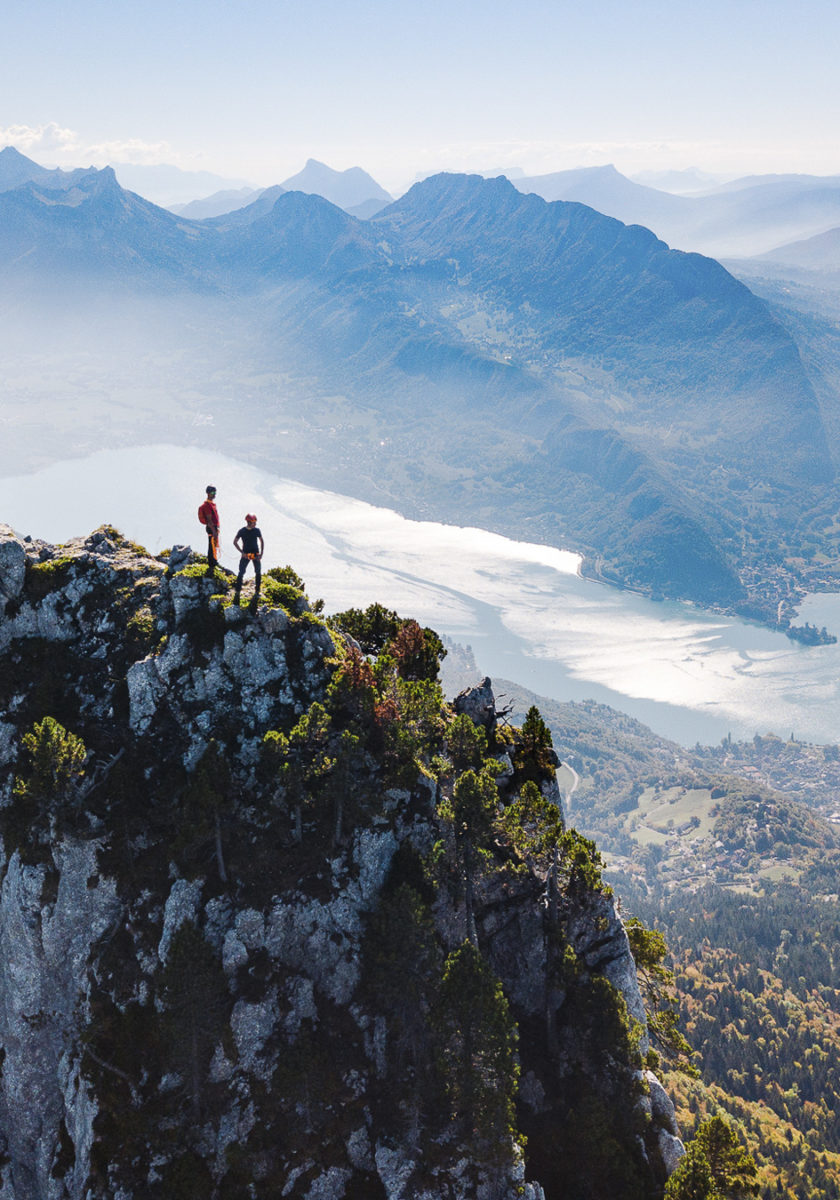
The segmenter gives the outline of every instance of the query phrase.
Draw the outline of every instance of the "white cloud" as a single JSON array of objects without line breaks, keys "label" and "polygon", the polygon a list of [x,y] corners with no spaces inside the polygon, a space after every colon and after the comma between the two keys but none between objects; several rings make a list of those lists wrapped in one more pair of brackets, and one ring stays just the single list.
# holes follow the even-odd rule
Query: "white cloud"
[{"label": "white cloud", "polygon": [[28,156],[41,160],[45,156],[63,166],[105,165],[111,162],[124,162],[144,165],[177,161],[178,156],[168,142],[147,142],[137,138],[128,138],[94,142],[88,141],[75,131],[61,126],[56,121],[36,126],[17,124],[0,128],[0,146],[12,146]]},{"label": "white cloud", "polygon": [[29,154],[33,152],[60,153],[79,150],[79,138],[75,131],[59,126],[55,121],[43,125],[33,126],[18,124],[0,128],[0,141],[3,145],[12,146],[24,153]]},{"label": "white cloud", "polygon": [[167,141],[153,143],[134,138],[127,138],[91,144],[84,148],[84,154],[94,163],[120,162],[142,165],[152,165],[164,162],[171,163],[176,161],[180,158]]}]

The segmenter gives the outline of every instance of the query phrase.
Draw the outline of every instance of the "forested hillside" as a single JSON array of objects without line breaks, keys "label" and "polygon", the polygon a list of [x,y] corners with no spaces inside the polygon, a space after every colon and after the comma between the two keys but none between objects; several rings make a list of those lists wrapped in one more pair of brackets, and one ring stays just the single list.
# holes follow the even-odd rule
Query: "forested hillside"
[{"label": "forested hillside", "polygon": [[638,905],[667,935],[676,964],[676,980],[683,1031],[700,1055],[703,1082],[669,1080],[679,1097],[678,1107],[685,1132],[690,1134],[704,1114],[720,1108],[739,1122],[759,1163],[762,1197],[786,1196],[796,1200],[831,1200],[840,1193],[840,1068],[836,1046],[840,1028],[840,914],[836,897],[813,896],[806,890],[778,884],[757,897],[710,887],[695,894]]},{"label": "forested hillside", "polygon": [[828,1200],[837,1195],[840,1166],[840,1070],[837,1053],[840,1018],[840,827],[836,822],[840,792],[840,749],[764,736],[742,744],[725,738],[719,746],[686,748],[658,737],[634,720],[598,704],[555,704],[499,679],[495,683],[515,723],[529,704],[540,703],[559,753],[578,778],[561,773],[573,821],[607,850],[608,877],[620,899],[622,911],[661,931],[669,947],[681,1030],[696,1052],[697,1080],[677,1071],[666,1074],[686,1136],[691,1136],[705,1117],[720,1112],[732,1119],[757,1159],[761,1200]]}]

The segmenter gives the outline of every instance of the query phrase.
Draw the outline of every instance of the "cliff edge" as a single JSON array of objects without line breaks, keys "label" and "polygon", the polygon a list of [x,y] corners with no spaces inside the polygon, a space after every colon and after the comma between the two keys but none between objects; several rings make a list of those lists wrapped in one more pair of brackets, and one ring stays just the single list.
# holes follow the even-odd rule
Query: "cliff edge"
[{"label": "cliff edge", "polygon": [[157,560],[109,527],[56,548],[0,528],[0,1191],[9,1200],[290,1197],[311,1200],[494,1200],[657,1196],[683,1152],[669,1099],[645,1065],[647,1033],[634,962],[594,847],[563,823],[550,738],[535,709],[520,731],[498,723],[489,679],[450,708],[436,679],[442,648],[435,634],[378,606],[323,620],[290,567],[270,574],[255,612],[231,604],[227,576],[211,577],[186,547]]}]

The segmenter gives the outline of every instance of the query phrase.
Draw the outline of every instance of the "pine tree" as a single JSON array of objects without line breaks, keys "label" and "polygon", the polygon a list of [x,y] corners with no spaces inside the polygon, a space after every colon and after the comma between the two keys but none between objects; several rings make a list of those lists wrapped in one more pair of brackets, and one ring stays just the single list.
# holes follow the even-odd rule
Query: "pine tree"
[{"label": "pine tree", "polygon": [[473,890],[477,861],[493,830],[498,802],[498,792],[494,778],[486,774],[468,770],[456,782],[451,800],[444,800],[439,808],[439,814],[452,822],[464,880],[467,933],[468,938],[477,946],[477,935],[475,927]]},{"label": "pine tree", "polygon": [[741,1143],[732,1125],[720,1116],[714,1116],[700,1124],[695,1140],[705,1153],[719,1194],[725,1200],[740,1200],[744,1197],[754,1196],[758,1190],[756,1165],[752,1156]]},{"label": "pine tree", "polygon": [[514,761],[521,778],[538,783],[553,776],[559,761],[553,747],[552,737],[549,729],[536,706],[531,706],[521,728]]},{"label": "pine tree", "polygon": [[544,798],[534,782],[526,781],[518,798],[505,809],[502,825],[511,843],[526,861],[550,860],[562,837],[563,827],[561,814],[557,806]]},{"label": "pine tree", "polygon": [[[427,1014],[431,981],[440,975],[441,956],[436,943],[434,925],[430,911],[415,888],[403,882],[382,898],[379,906],[368,918],[364,947],[364,983],[378,1009],[383,1012],[388,1022],[388,1065],[392,1074],[402,1074],[408,1069],[419,1069],[428,1044]],[[428,1081],[420,1080],[417,1085],[423,1087]]]},{"label": "pine tree", "polygon": [[17,846],[26,858],[32,856],[36,842],[44,843],[61,831],[68,822],[72,827],[81,808],[82,787],[87,751],[82,739],[68,730],[52,716],[46,716],[21,738],[22,747],[30,761],[29,769],[14,781],[12,804],[4,811],[3,833],[8,851]]},{"label": "pine tree", "polygon": [[637,918],[631,917],[624,923],[646,1004],[648,1030],[652,1040],[677,1070],[692,1077],[699,1076],[699,1070],[692,1062],[694,1051],[679,1028],[679,1015],[675,1005],[676,996],[673,972],[663,965],[669,949],[664,937],[657,929],[649,929]]},{"label": "pine tree", "polygon": [[455,716],[450,724],[446,733],[446,740],[449,757],[456,772],[461,772],[468,769],[479,770],[483,761],[487,754],[487,737],[484,729],[476,725],[464,712]]},{"label": "pine tree", "polygon": [[667,1182],[664,1193],[664,1200],[719,1200],[719,1194],[716,1189],[708,1161],[702,1149],[696,1142],[691,1142],[688,1147],[685,1155]]},{"label": "pine tree", "polygon": [[459,949],[451,953],[446,960],[435,1017],[440,1049],[440,1062],[454,1119],[462,1123],[467,1135],[474,1143],[477,1156],[491,1162],[501,1161],[509,1154],[511,1139],[515,1137],[515,1099],[518,1085],[519,1069],[516,1053],[518,1033],[500,982],[494,976],[477,948],[466,940]]},{"label": "pine tree", "polygon": [[212,740],[199,762],[185,792],[183,802],[184,820],[181,840],[186,846],[212,842],[219,878],[222,883],[227,883],[222,831],[223,817],[233,808],[231,791],[232,787],[229,767],[216,742]]},{"label": "pine tree", "polygon": [[55,718],[47,716],[22,738],[22,745],[31,757],[31,771],[26,781],[18,781],[17,792],[49,807],[56,807],[71,799],[77,786],[83,775],[87,751],[81,738],[65,729]]},{"label": "pine tree", "polygon": [[193,922],[185,921],[173,935],[162,977],[163,1024],[165,1039],[169,1052],[168,1061],[182,1078],[184,1090],[189,1098],[192,1118],[196,1123],[200,1118],[208,1068],[215,1048],[225,1026],[229,1005],[227,982],[219,959]]}]

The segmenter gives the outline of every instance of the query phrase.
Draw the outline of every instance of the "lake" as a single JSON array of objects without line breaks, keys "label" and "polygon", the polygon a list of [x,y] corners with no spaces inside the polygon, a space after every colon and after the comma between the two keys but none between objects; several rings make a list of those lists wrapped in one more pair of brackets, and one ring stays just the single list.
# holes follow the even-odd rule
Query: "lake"
[{"label": "lake", "polygon": [[[392,511],[275,476],[220,454],[165,445],[102,451],[85,459],[56,463],[33,474],[0,480],[0,518],[19,532],[57,543],[110,522],[155,553],[175,543],[189,543],[203,552],[207,543],[195,513],[208,483],[216,485],[222,525],[222,564],[235,569],[239,558],[231,543],[248,510],[256,513],[266,541],[266,566],[290,563],[306,581],[309,595],[324,598],[328,613],[377,601],[472,647],[481,673],[512,679],[538,693],[562,700],[591,698],[628,713],[661,734],[687,745],[715,743],[728,734],[739,740],[770,731],[821,744],[840,740],[840,645],[805,647],[753,623],[709,615],[685,603],[659,603],[580,578],[577,554],[509,539],[478,529],[409,520]],[[840,596],[809,597],[800,617],[840,633]]]}]

